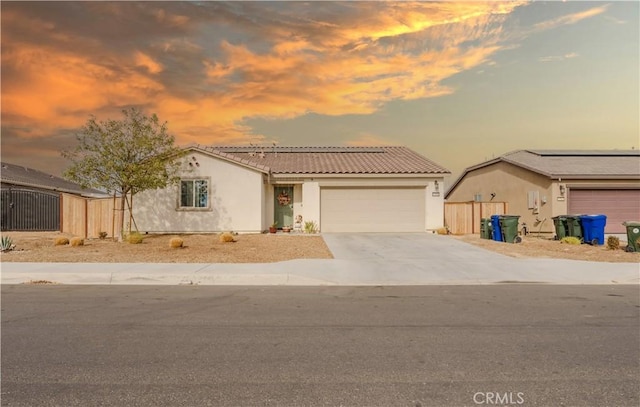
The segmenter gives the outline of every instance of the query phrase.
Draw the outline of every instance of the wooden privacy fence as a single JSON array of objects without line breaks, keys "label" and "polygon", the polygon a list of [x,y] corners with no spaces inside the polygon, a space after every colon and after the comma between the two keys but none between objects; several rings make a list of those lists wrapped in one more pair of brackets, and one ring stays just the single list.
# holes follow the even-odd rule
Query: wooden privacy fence
[{"label": "wooden privacy fence", "polygon": [[488,218],[492,215],[499,215],[506,214],[508,210],[508,202],[458,202],[454,203],[446,202],[444,209],[445,224],[448,228],[451,234],[467,234],[480,233],[480,224],[482,218]]},{"label": "wooden privacy fence", "polygon": [[99,237],[100,232],[106,232],[108,237],[113,237],[115,232],[114,227],[114,219],[117,223],[116,213],[114,213],[114,202],[113,198],[86,198],[63,193],[61,196],[61,232],[73,234],[73,235],[86,238],[95,238]]}]

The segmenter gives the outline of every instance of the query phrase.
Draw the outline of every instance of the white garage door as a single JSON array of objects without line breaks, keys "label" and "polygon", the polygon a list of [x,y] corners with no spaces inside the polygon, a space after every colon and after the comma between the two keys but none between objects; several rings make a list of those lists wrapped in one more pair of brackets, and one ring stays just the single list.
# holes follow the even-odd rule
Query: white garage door
[{"label": "white garage door", "polygon": [[321,188],[321,213],[320,228],[322,232],[423,232],[425,228],[425,188]]},{"label": "white garage door", "polygon": [[605,214],[607,217],[605,229],[605,233],[626,233],[626,229],[621,223],[625,221],[640,221],[640,189],[622,189],[618,190],[610,189],[571,189],[569,192],[568,205],[570,214]]}]

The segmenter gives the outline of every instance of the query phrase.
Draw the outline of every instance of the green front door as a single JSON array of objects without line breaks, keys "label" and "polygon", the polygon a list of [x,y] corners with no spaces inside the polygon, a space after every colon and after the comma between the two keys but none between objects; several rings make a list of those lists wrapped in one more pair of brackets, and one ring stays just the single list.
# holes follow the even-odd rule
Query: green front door
[{"label": "green front door", "polygon": [[284,226],[293,226],[294,221],[293,218],[293,186],[276,186],[274,189],[274,219],[277,223],[277,227],[280,229]]}]

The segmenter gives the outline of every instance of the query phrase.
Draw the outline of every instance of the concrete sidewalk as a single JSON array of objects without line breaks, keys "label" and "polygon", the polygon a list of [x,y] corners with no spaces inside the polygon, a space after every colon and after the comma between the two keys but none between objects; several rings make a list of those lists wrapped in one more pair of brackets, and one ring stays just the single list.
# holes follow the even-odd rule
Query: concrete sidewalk
[{"label": "concrete sidewalk", "polygon": [[257,264],[137,263],[1,263],[1,284],[21,284],[26,282],[43,280],[61,284],[182,285],[280,285],[298,286],[337,285],[462,285],[518,283],[579,284],[640,284],[640,263],[607,263],[552,259],[517,259],[495,253],[448,237],[421,233],[423,234],[323,234],[324,239],[335,259],[309,259]]},{"label": "concrete sidewalk", "polygon": [[475,264],[451,268],[443,262],[431,264],[429,268],[420,268],[409,262],[396,262],[389,264],[379,261],[334,259],[330,260],[295,260],[277,263],[255,264],[235,264],[163,263],[159,264],[137,263],[2,263],[1,284],[20,284],[31,281],[44,280],[62,284],[125,285],[147,284],[152,285],[276,285],[302,286],[335,285],[463,285],[513,283],[586,284],[640,284],[640,265],[632,263],[599,263],[564,260],[542,259],[516,259],[506,262],[498,262],[487,265]]}]

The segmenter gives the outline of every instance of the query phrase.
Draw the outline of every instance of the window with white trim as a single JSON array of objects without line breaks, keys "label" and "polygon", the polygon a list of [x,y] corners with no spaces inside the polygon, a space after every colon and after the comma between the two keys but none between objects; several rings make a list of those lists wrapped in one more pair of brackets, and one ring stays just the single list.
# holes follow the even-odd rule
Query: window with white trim
[{"label": "window with white trim", "polygon": [[180,181],[180,200],[179,204],[180,208],[208,208],[209,200],[209,195],[208,180],[204,179],[194,179],[184,180],[184,179]]}]

